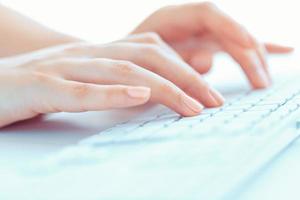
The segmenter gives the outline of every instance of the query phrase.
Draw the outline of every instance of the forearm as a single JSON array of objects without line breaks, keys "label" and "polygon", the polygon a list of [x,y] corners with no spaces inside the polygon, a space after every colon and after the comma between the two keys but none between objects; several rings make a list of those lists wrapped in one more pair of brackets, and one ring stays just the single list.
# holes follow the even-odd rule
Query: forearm
[{"label": "forearm", "polygon": [[51,46],[67,43],[79,41],[79,39],[54,31],[8,8],[0,4],[0,57],[10,56]]}]

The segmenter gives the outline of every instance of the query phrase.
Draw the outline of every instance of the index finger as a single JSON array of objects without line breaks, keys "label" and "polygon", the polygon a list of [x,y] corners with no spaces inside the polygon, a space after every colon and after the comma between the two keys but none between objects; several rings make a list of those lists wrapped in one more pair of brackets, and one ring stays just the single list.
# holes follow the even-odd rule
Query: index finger
[{"label": "index finger", "polygon": [[[209,3],[202,3],[202,4],[198,6],[194,6],[194,10],[195,14],[201,22],[201,24],[204,24],[204,28],[208,29],[210,31],[218,38],[225,38],[231,40],[236,43],[246,48],[250,48],[254,46],[250,38],[246,29],[229,16],[223,12],[216,6],[214,4],[207,2]],[[200,8],[201,12],[200,13],[198,7],[200,6]]]},{"label": "index finger", "polygon": [[263,64],[256,51],[252,49],[248,49],[240,47],[240,46],[230,42],[231,41],[222,41],[222,45],[225,51],[230,54],[231,57],[236,60],[237,63],[239,63],[249,80],[251,84],[254,88],[263,88],[267,87],[270,83],[269,77],[268,76],[263,65]]}]

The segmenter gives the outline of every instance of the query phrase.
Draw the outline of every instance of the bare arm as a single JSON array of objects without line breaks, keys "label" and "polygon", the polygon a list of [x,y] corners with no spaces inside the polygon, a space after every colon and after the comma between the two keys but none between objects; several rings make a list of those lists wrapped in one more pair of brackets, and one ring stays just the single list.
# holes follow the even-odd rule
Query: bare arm
[{"label": "bare arm", "polygon": [[18,13],[13,10],[2,5],[0,5],[0,57],[10,56],[35,50],[50,46],[72,42],[80,41],[79,39],[54,31]]}]

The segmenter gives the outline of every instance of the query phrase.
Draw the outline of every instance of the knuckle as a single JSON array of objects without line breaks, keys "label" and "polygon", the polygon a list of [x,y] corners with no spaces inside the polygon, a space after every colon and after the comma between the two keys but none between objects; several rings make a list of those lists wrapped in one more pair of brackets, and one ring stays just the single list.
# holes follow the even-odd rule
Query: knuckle
[{"label": "knuckle", "polygon": [[184,82],[182,88],[183,90],[188,91],[192,90],[192,89],[195,85],[199,85],[199,86],[201,89],[201,91],[209,91],[209,86],[201,77],[198,73],[190,73],[188,74],[187,74]]},{"label": "knuckle", "polygon": [[[163,83],[160,87],[160,93],[164,95],[160,95],[160,99],[161,98],[165,101],[175,105],[181,102],[183,94],[183,92],[179,89],[175,87],[173,87],[171,83]],[[164,98],[167,97],[169,98]]]},{"label": "knuckle", "polygon": [[44,58],[40,58],[34,57],[36,58],[32,58],[30,61],[26,62],[25,63],[18,66],[16,68],[29,70],[33,71],[37,70],[38,71],[41,67],[40,68],[41,64],[42,63],[44,62]]},{"label": "knuckle", "polygon": [[36,56],[32,58],[28,61],[26,61],[23,63],[14,67],[16,69],[20,69],[18,70],[25,71],[38,72],[42,73],[43,72],[47,72],[48,70],[54,62],[53,60],[55,59],[51,58],[51,55],[47,56]]},{"label": "knuckle", "polygon": [[65,58],[57,58],[55,59],[51,59],[42,61],[42,62],[31,65],[31,70],[42,73],[46,74],[51,75],[61,76],[64,71],[69,67],[69,60]]},{"label": "knuckle", "polygon": [[162,40],[161,39],[160,35],[155,32],[147,32],[149,33],[145,33],[144,36],[147,42],[154,43],[158,43]]},{"label": "knuckle", "polygon": [[81,61],[76,61],[77,63],[82,62],[84,66],[86,64],[97,67],[101,67],[111,60],[104,58],[92,58],[87,60],[85,59],[84,59]]},{"label": "knuckle", "polygon": [[148,45],[144,45],[143,50],[142,48],[143,54],[147,55],[160,56],[162,54],[162,50],[161,49],[158,45],[150,44]]},{"label": "knuckle", "polygon": [[135,71],[136,65],[129,61],[113,61],[113,64],[117,71],[123,74],[133,73],[131,72]]},{"label": "knuckle", "polygon": [[49,81],[49,76],[42,73],[35,71],[33,71],[28,74],[28,75],[33,82],[35,83],[42,84],[40,83],[45,83]]},{"label": "knuckle", "polygon": [[90,91],[90,89],[89,85],[84,83],[79,83],[81,84],[74,84],[71,88],[71,92],[74,96],[76,98],[81,98],[88,95]]},{"label": "knuckle", "polygon": [[167,83],[162,83],[158,88],[157,94],[153,97],[153,100],[160,103],[173,107],[174,106],[180,104],[183,93],[180,89],[175,86],[171,85],[173,84],[171,83],[165,82]]},{"label": "knuckle", "polygon": [[199,82],[199,78],[198,74],[194,73],[187,73],[185,77],[185,78],[184,82],[187,87],[191,85],[191,83]]},{"label": "knuckle", "polygon": [[25,71],[19,71],[19,73],[17,73],[17,80],[16,78],[18,84],[22,85],[23,88],[38,88],[44,86],[45,84],[48,80],[49,79],[48,76],[43,74],[39,72],[33,71],[27,71],[23,70]]},{"label": "knuckle", "polygon": [[185,76],[185,80],[183,80],[182,85],[181,89],[182,88],[184,90],[189,90],[193,84],[198,82],[199,81],[197,76],[194,74],[188,74]]},{"label": "knuckle", "polygon": [[170,83],[166,81],[167,82],[162,83],[159,87],[159,88],[161,92],[161,94],[171,94],[175,92],[176,92],[174,88],[171,83]]},{"label": "knuckle", "polygon": [[54,106],[53,104],[49,103],[47,103],[45,102],[42,107],[44,108],[39,110],[44,110],[42,111],[36,111],[39,113],[46,113],[44,112],[49,113],[56,113],[61,112],[64,110],[59,106]]},{"label": "knuckle", "polygon": [[25,75],[24,79],[27,79],[27,82],[24,83],[24,85],[28,85],[31,88],[36,92],[46,91],[50,90],[54,87],[55,87],[56,80],[57,78],[53,76],[48,75],[40,72],[34,71],[32,72],[30,72],[26,75]]},{"label": "knuckle", "polygon": [[201,9],[208,10],[215,10],[217,8],[215,4],[209,1],[204,1],[206,2],[203,2],[199,4],[198,4]]},{"label": "knuckle", "polygon": [[74,55],[81,54],[87,52],[91,45],[90,45],[86,43],[80,42],[82,43],[77,43],[66,45],[64,49],[63,50],[67,55],[69,54],[73,55],[76,54]]}]

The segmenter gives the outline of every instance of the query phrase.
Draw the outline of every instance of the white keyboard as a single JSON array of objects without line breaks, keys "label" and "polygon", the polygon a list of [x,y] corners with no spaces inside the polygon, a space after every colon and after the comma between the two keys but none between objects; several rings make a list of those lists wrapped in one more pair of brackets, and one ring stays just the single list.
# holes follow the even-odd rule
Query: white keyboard
[{"label": "white keyboard", "polygon": [[[229,137],[229,135],[233,135],[244,134],[259,135],[265,132],[271,132],[272,129],[278,129],[288,117],[299,110],[300,106],[300,86],[295,79],[287,82],[283,81],[278,83],[270,89],[261,91],[247,92],[230,101],[220,108],[204,110],[202,114],[196,117],[184,118],[168,110],[156,116],[151,117],[147,119],[138,119],[123,123],[104,131],[97,135],[81,142],[81,144],[95,147],[99,147],[109,145],[128,145],[145,141],[148,143],[149,141],[158,142],[166,140],[183,139],[199,139],[206,136],[211,137],[214,135]],[[300,117],[298,122],[294,121],[294,126],[300,126]]]},{"label": "white keyboard", "polygon": [[[221,108],[205,110],[201,115],[189,118],[184,118],[164,108],[159,114],[144,118],[138,118],[111,128],[81,142],[76,146],[70,148],[50,158],[43,163],[41,169],[47,166],[47,173],[54,174],[61,179],[61,185],[68,185],[72,183],[71,177],[80,177],[81,183],[92,182],[100,187],[89,188],[89,192],[99,199],[209,199],[238,199],[239,192],[255,174],[260,172],[287,147],[299,137],[300,121],[300,81],[296,78],[284,80],[277,80],[272,88],[262,91],[246,92],[229,101]],[[82,185],[74,186],[74,192],[78,186],[78,191],[82,191]]]}]

